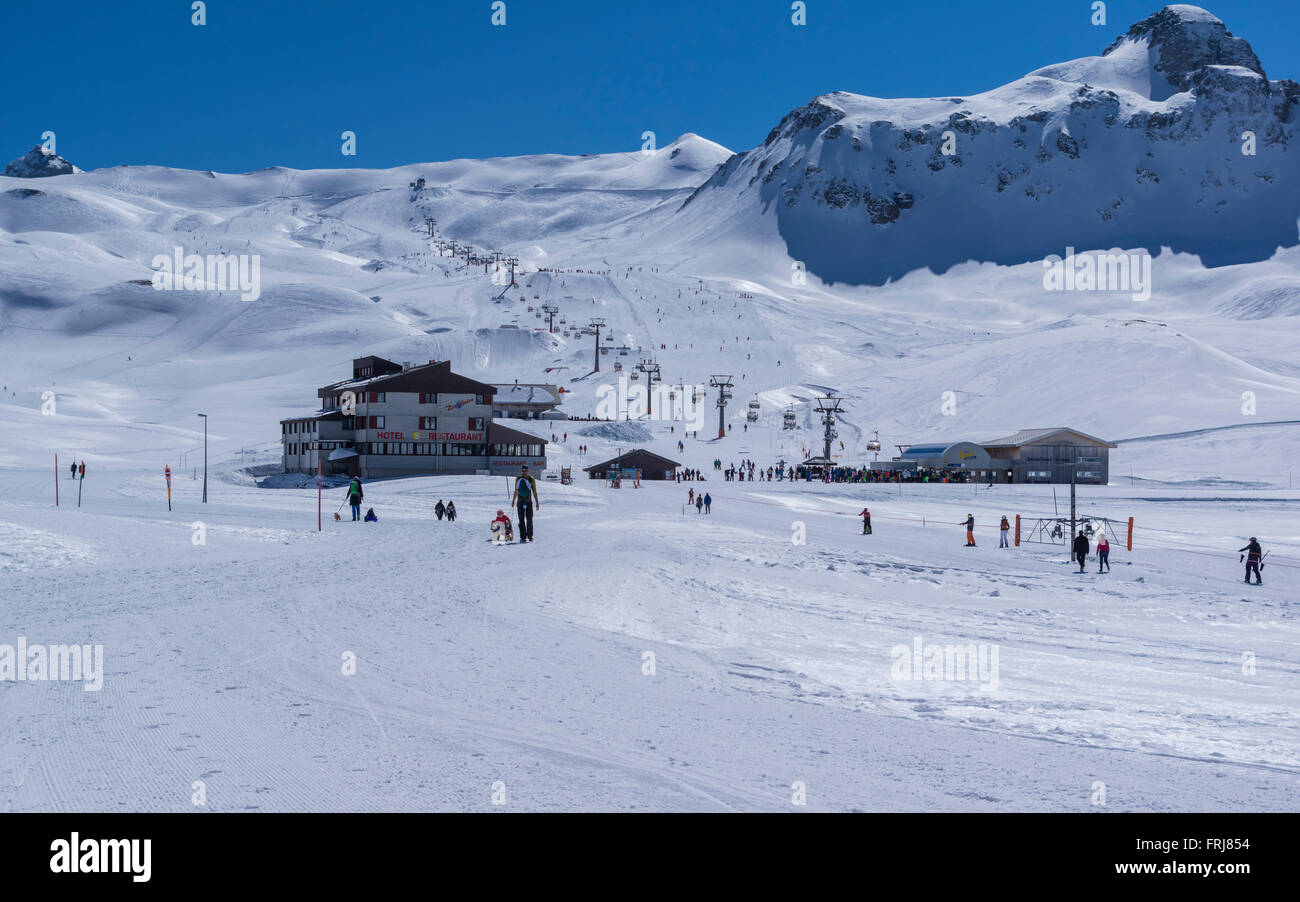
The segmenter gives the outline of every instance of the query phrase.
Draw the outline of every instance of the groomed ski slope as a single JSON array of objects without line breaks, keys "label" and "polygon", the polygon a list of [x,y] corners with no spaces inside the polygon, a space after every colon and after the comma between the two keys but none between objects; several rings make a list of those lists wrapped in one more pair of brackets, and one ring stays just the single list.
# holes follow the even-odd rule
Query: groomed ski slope
[{"label": "groomed ski slope", "polygon": [[[506,810],[791,810],[795,782],[803,782],[809,810],[1092,810],[1098,780],[1106,785],[1106,810],[1295,810],[1300,761],[1295,705],[1300,627],[1292,589],[1299,539],[1285,491],[1208,501],[1206,489],[1088,489],[1084,511],[1137,518],[1140,547],[1130,556],[1113,536],[1114,573],[1077,575],[1060,548],[998,549],[994,525],[1001,514],[1051,515],[1051,488],[927,485],[837,487],[716,481],[608,490],[601,482],[543,483],[534,545],[490,546],[486,522],[505,501],[506,479],[466,477],[370,482],[366,492],[380,523],[333,522],[342,489],[326,492],[324,532],[317,534],[315,489],[259,489],[224,474],[210,483],[211,504],[198,504],[200,482],[178,477],[169,514],[158,477],[131,471],[89,472],[80,511],[67,477],[58,510],[48,503],[50,473],[0,470],[1,567],[8,613],[4,641],[103,643],[106,665],[102,692],[71,683],[0,683],[0,809],[187,811],[198,780],[211,810],[493,810],[494,783],[504,783]],[[892,647],[922,642],[997,646],[997,684],[892,679]],[[1238,534],[1280,535],[1263,589],[1239,583]],[[712,516],[682,510],[689,487],[712,492]],[[461,519],[453,526],[431,515],[437,499],[455,499]],[[963,548],[965,514],[977,516],[979,548]],[[876,534],[863,538],[855,514],[870,503]],[[703,466],[711,445],[701,442],[686,462]],[[358,656],[356,676],[341,674],[345,651]],[[192,544],[193,521],[206,524],[206,545]],[[796,520],[806,527],[806,545],[792,544]],[[1257,659],[1253,676],[1242,673],[1244,653]]]}]

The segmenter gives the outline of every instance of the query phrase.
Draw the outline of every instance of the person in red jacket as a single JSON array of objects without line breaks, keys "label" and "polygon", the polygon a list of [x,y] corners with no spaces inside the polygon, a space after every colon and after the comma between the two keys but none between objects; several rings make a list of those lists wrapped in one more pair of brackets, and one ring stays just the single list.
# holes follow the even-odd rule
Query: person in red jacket
[{"label": "person in red jacket", "polygon": [[504,536],[504,541],[513,541],[513,533],[511,521],[505,514],[503,510],[499,509],[495,518],[491,523],[491,530],[494,541]]},{"label": "person in red jacket", "polygon": [[872,532],[870,509],[865,507],[859,516],[863,517],[863,535],[870,535]]}]

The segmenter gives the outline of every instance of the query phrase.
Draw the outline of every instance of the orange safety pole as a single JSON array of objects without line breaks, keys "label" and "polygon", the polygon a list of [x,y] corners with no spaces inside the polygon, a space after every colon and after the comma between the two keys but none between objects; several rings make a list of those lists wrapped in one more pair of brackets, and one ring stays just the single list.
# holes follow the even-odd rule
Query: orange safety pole
[{"label": "orange safety pole", "polygon": [[1131,552],[1133,545],[1133,536],[1134,518],[1130,517],[1128,521],[1127,550]]},{"label": "orange safety pole", "polygon": [[1015,547],[1019,547],[1021,543],[1021,515],[1017,514],[1015,518]]}]

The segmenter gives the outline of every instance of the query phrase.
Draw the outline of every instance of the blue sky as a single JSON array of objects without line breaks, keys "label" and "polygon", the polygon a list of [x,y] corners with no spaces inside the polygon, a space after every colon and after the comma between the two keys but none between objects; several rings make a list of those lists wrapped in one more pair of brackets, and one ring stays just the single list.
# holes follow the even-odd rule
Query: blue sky
[{"label": "blue sky", "polygon": [[[206,27],[190,25],[190,0],[74,0],[49,7],[7,0],[0,8],[0,74],[7,91],[0,105],[0,163],[31,149],[46,129],[56,132],[58,152],[85,169],[129,163],[237,172],[269,166],[381,168],[413,162],[533,153],[599,153],[639,149],[643,131],[655,131],[660,146],[691,130],[738,151],[757,145],[785,113],[822,93],[839,90],[886,97],[967,95],[998,86],[1045,64],[1100,53],[1113,38],[1163,5],[1156,2],[1110,2],[1105,26],[1091,26],[1089,0],[1009,0],[1002,2],[807,0],[807,27],[792,26],[790,0],[506,0],[506,27],[491,25],[491,0],[374,0],[208,0]],[[1300,16],[1280,0],[1227,0],[1202,4],[1253,45],[1270,77],[1300,78]],[[342,156],[340,133],[357,132],[357,156]]]}]

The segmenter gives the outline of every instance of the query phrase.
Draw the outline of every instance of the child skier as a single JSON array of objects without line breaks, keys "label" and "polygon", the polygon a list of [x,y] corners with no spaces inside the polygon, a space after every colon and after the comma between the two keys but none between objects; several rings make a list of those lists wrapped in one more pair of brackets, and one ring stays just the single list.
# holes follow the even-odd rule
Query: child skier
[{"label": "child skier", "polygon": [[966,547],[975,547],[976,545],[973,532],[975,520],[974,519],[973,514],[968,514],[968,517],[964,524],[967,530],[967,538]]},{"label": "child skier", "polygon": [[872,534],[871,519],[869,508],[864,507],[863,511],[859,514],[863,519],[863,534],[868,535]]},{"label": "child skier", "polygon": [[1000,526],[1000,548],[1006,547],[1010,547],[1008,537],[1009,537],[1010,525],[1008,518],[1004,515],[1001,519]]},{"label": "child skier", "polygon": [[490,527],[493,540],[497,542],[512,542],[514,539],[512,525],[510,519],[505,515],[504,511],[499,509],[496,518],[491,522]]}]

